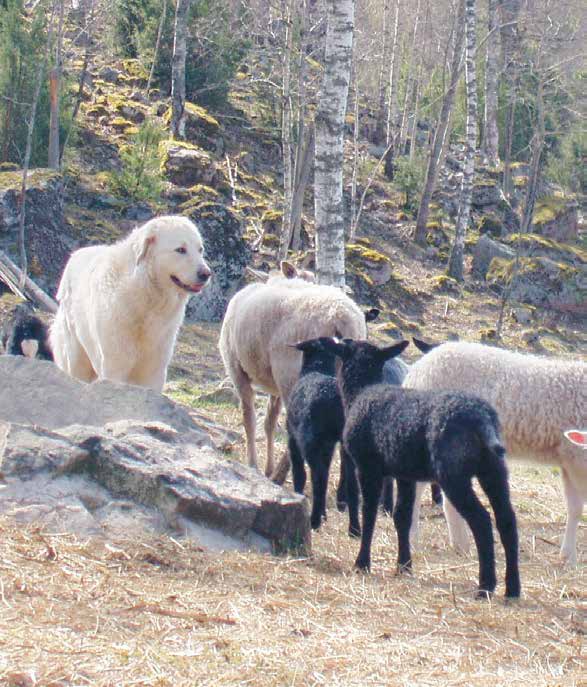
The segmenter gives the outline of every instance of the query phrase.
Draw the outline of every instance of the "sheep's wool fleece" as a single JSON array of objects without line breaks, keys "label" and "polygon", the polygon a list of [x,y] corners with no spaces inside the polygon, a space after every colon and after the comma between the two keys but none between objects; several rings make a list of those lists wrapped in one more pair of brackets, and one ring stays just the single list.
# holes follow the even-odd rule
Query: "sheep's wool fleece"
[{"label": "sheep's wool fleece", "polygon": [[587,363],[581,360],[566,360],[513,352],[481,344],[462,342],[449,342],[436,347],[411,367],[403,386],[416,389],[450,389],[466,391],[476,394],[490,402],[498,412],[508,453],[511,457],[528,458],[539,462],[559,464],[556,454],[572,454],[576,450],[564,439],[563,429],[584,423],[587,404]]}]

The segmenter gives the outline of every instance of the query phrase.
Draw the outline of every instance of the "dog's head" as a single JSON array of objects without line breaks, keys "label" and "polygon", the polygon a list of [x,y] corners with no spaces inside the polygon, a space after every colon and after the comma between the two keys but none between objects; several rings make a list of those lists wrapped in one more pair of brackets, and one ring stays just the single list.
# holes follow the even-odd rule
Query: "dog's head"
[{"label": "dog's head", "polygon": [[171,283],[172,287],[183,293],[198,293],[205,287],[211,276],[211,271],[204,258],[204,248],[202,238],[195,224],[185,217],[179,216],[163,216],[151,220],[133,232],[133,246],[137,267],[146,266],[150,275],[164,289]]}]

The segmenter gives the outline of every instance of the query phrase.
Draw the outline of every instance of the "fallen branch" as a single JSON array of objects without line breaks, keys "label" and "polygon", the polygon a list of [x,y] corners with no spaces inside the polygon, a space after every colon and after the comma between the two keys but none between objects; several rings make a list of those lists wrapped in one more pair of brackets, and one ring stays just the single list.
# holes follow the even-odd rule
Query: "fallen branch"
[{"label": "fallen branch", "polygon": [[0,279],[18,296],[24,299],[32,301],[44,310],[51,313],[55,313],[58,307],[57,303],[25,274],[20,269],[4,252],[0,250]]}]

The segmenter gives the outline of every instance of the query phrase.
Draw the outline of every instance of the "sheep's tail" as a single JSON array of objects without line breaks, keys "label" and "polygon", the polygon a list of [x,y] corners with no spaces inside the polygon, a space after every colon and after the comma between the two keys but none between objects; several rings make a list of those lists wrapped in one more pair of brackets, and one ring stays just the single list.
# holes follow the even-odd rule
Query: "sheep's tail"
[{"label": "sheep's tail", "polygon": [[499,436],[498,431],[493,422],[488,422],[486,418],[484,421],[480,423],[479,432],[486,449],[489,453],[499,460],[503,460],[505,457],[506,450]]}]

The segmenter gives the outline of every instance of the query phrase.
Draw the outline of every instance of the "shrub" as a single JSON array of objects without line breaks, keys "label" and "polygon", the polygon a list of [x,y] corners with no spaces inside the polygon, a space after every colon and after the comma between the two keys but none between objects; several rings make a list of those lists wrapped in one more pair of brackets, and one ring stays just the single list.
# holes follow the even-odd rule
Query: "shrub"
[{"label": "shrub", "polygon": [[394,183],[397,188],[405,194],[404,210],[414,211],[417,205],[416,198],[422,187],[424,179],[424,169],[423,160],[419,158],[415,158],[411,161],[407,156],[403,156],[396,159],[395,164]]}]

